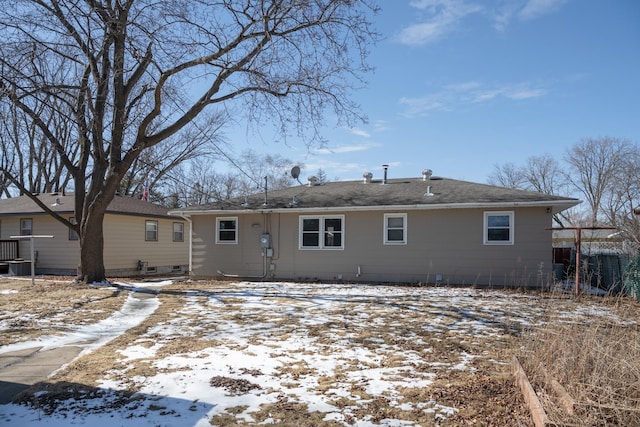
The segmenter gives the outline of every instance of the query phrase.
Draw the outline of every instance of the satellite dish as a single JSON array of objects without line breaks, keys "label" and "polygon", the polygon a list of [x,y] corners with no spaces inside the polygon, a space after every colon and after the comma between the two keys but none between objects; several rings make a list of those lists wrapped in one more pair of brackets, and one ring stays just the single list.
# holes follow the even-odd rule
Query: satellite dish
[{"label": "satellite dish", "polygon": [[297,180],[299,177],[301,171],[299,166],[294,166],[291,170],[291,174],[292,178]]}]

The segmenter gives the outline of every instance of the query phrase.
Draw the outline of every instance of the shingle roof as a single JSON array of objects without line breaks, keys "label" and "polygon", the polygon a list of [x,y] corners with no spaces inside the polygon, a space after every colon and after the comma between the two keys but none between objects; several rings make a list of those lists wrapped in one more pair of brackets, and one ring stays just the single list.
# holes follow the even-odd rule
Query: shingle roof
[{"label": "shingle roof", "polygon": [[384,185],[379,179],[368,183],[361,181],[337,181],[314,186],[303,185],[264,193],[254,194],[245,198],[237,198],[206,205],[189,207],[169,212],[173,214],[184,214],[205,213],[209,211],[230,211],[296,209],[309,210],[334,208],[338,209],[361,208],[382,209],[398,206],[410,206],[416,209],[426,209],[448,207],[462,207],[476,205],[514,206],[519,205],[548,205],[556,211],[562,210],[580,203],[578,199],[556,196],[530,191],[512,189],[438,177],[433,177],[426,181],[420,178],[390,179]]},{"label": "shingle roof", "polygon": [[[107,209],[107,213],[117,214],[162,217],[166,217],[169,209],[164,207],[129,197],[116,196],[109,205]],[[0,200],[0,215],[15,215],[42,214],[45,212],[32,200],[26,196],[22,196]],[[73,193],[42,193],[37,196],[44,204],[48,206],[55,212],[63,214],[74,214],[74,200]]]}]

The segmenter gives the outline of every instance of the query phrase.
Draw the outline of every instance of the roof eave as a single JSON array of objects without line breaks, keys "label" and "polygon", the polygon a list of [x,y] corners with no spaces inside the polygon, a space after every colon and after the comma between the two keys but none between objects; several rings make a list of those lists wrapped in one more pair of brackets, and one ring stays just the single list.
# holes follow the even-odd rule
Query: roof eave
[{"label": "roof eave", "polygon": [[269,208],[268,206],[258,207],[254,209],[205,209],[183,210],[173,210],[169,212],[170,216],[190,217],[200,215],[223,214],[278,213],[340,212],[375,211],[390,211],[401,210],[405,211],[416,210],[468,209],[499,209],[523,207],[550,207],[554,214],[582,203],[580,200],[570,199],[564,200],[550,200],[515,202],[484,202],[462,203],[425,204],[393,205],[355,206],[337,206],[313,207]]}]

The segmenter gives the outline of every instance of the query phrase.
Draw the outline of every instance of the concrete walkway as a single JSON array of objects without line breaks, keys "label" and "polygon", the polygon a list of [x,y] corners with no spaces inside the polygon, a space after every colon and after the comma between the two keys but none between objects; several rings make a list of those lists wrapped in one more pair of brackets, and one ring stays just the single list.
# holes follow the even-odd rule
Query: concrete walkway
[{"label": "concrete walkway", "polygon": [[[0,404],[10,403],[17,394],[38,382],[46,381],[49,376],[66,364],[71,362],[84,350],[85,346],[89,345],[96,340],[91,339],[82,341],[72,342],[62,346],[42,351],[42,347],[36,347],[15,351],[0,353]],[[154,299],[156,295],[145,290],[131,289],[134,297],[139,300]]]},{"label": "concrete walkway", "polygon": [[44,351],[40,351],[40,347],[0,354],[0,404],[10,403],[13,397],[30,386],[38,382],[46,380],[48,376],[64,365],[72,361],[83,350],[82,346],[71,345]]}]

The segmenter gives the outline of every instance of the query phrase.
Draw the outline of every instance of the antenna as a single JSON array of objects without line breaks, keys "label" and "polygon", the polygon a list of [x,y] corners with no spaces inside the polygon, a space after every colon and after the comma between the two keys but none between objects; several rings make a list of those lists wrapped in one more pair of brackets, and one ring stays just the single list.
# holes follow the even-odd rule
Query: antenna
[{"label": "antenna", "polygon": [[294,166],[291,170],[291,174],[292,178],[296,180],[298,183],[302,185],[302,184],[299,179],[300,174],[301,170],[299,166]]}]

